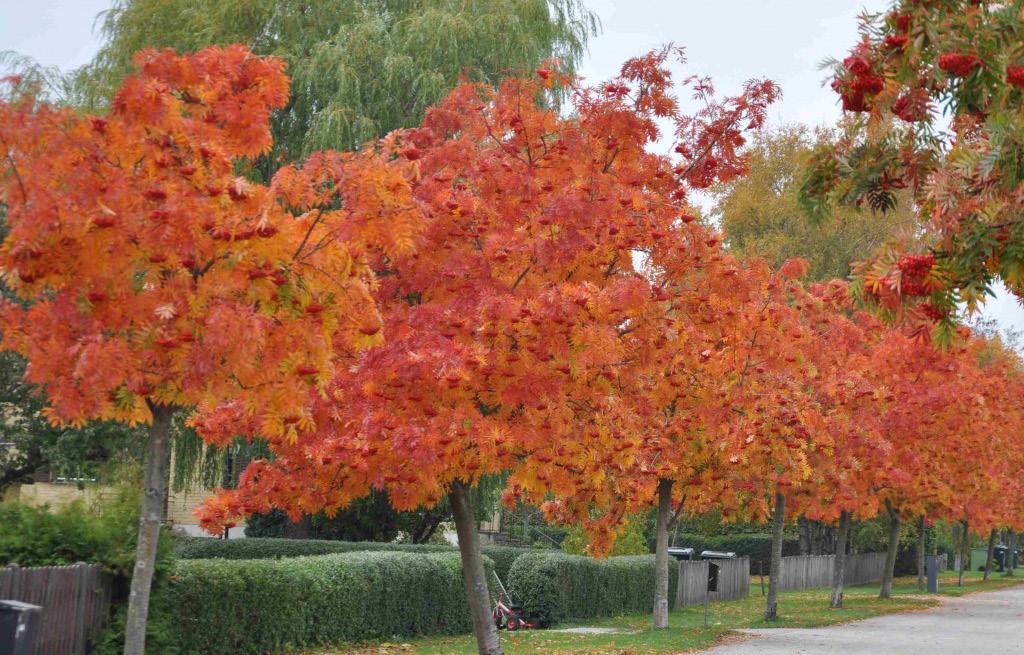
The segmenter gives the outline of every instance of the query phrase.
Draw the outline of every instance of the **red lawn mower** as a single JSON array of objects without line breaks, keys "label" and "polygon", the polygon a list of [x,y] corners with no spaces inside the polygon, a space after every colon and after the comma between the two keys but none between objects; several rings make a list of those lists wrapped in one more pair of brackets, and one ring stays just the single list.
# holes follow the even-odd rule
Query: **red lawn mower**
[{"label": "red lawn mower", "polygon": [[494,574],[500,591],[496,599],[492,617],[498,629],[506,629],[510,631],[521,629],[536,629],[542,627],[539,620],[525,615],[521,606],[513,602],[511,598],[496,572]]}]

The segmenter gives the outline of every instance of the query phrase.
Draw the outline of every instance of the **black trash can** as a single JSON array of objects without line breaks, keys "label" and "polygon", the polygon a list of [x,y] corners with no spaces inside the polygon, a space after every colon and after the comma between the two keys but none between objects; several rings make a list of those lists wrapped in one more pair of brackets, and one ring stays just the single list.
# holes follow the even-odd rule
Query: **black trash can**
[{"label": "black trash can", "polygon": [[33,655],[41,624],[41,607],[17,601],[0,600],[0,655]]}]

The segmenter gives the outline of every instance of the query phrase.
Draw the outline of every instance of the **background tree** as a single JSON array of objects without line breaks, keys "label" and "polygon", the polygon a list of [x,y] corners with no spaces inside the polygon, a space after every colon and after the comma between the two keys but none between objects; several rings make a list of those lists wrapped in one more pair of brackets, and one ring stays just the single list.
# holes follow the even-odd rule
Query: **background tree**
[{"label": "background tree", "polygon": [[184,53],[213,45],[248,44],[255,53],[284,59],[293,82],[290,100],[272,119],[273,148],[257,162],[255,174],[267,180],[282,161],[296,161],[319,149],[352,150],[395,129],[419,124],[429,106],[440,100],[462,79],[494,85],[508,75],[532,71],[550,58],[559,59],[562,70],[573,71],[584,53],[587,39],[597,31],[597,18],[576,0],[215,0],[116,0],[112,8],[101,15],[104,43],[94,61],[75,74],[72,103],[92,109],[105,107],[123,78],[132,71],[133,54],[146,47],[171,48]]},{"label": "background tree", "polygon": [[816,222],[808,221],[800,200],[800,189],[813,149],[829,143],[835,137],[826,131],[813,132],[804,126],[795,125],[756,133],[745,151],[748,164],[748,173],[715,188],[716,202],[713,212],[726,236],[728,247],[739,257],[763,257],[774,267],[780,267],[788,258],[799,257],[809,263],[808,280],[847,279],[851,272],[851,263],[867,258],[888,241],[913,229],[916,218],[912,211],[909,197],[902,197],[890,213],[877,212],[839,206]]}]

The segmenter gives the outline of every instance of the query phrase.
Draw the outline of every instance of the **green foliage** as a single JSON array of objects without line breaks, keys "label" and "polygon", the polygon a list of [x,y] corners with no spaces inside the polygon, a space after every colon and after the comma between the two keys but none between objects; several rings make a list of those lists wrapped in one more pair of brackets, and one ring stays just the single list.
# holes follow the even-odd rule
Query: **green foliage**
[{"label": "green foliage", "polygon": [[[22,566],[58,566],[82,562],[99,564],[123,580],[129,580],[134,563],[138,512],[138,494],[119,493],[91,507],[79,501],[53,511],[46,507],[37,508],[14,502],[0,503],[0,565],[16,563]],[[158,556],[159,568],[165,566],[170,552],[170,539],[163,538]]]},{"label": "green foliage", "polygon": [[[481,548],[483,554],[493,562],[494,566],[494,570],[501,579],[504,585],[508,586],[509,573],[512,566],[518,558],[526,553],[535,552],[534,549],[506,546],[488,545]],[[493,580],[489,579],[488,582],[494,587]]]},{"label": "green foliage", "polygon": [[296,557],[366,551],[384,551],[426,553],[447,552],[455,550],[450,546],[429,544],[425,545],[377,542],[356,542],[308,539],[253,538],[227,540],[207,538],[192,538],[179,541],[176,545],[176,554],[181,559],[208,559],[212,558],[236,560],[292,558]]},{"label": "green foliage", "polygon": [[94,109],[105,105],[122,78],[132,70],[131,56],[144,47],[167,47],[190,52],[211,45],[248,44],[257,54],[283,57],[293,81],[292,97],[288,106],[273,118],[274,152],[260,162],[261,174],[268,175],[280,159],[294,160],[320,149],[351,150],[394,129],[419,124],[426,110],[463,78],[494,84],[510,73],[531,71],[548,58],[558,57],[565,68],[574,69],[582,56],[587,38],[597,31],[596,18],[575,0],[256,0],[118,0],[102,17],[104,44],[95,60],[77,74],[72,102]]},{"label": "green foliage", "polygon": [[766,258],[774,266],[780,266],[787,258],[798,257],[808,260],[810,280],[821,280],[849,277],[851,262],[862,260],[871,255],[888,240],[911,229],[915,220],[909,200],[902,196],[893,198],[894,206],[885,212],[863,211],[841,206],[822,211],[818,221],[808,221],[805,208],[801,206],[801,185],[805,180],[812,152],[835,137],[827,133],[809,134],[807,128],[799,126],[757,134],[748,148],[750,173],[716,189],[717,199],[715,210],[732,250],[742,256]]},{"label": "green foliage", "polygon": [[[736,553],[737,557],[749,557],[752,563],[752,569],[757,570],[754,562],[770,560],[771,534],[737,534],[714,536],[706,536],[690,534],[680,534],[675,542],[678,547],[693,548],[699,553],[704,550],[728,551]],[[799,555],[799,541],[794,538],[783,538],[783,556]]]},{"label": "green foliage", "polygon": [[[362,552],[278,560],[195,560],[179,562],[158,602],[178,619],[177,650],[183,653],[252,655],[371,639],[465,633],[471,629],[459,558],[455,553],[418,554],[395,552]],[[489,576],[493,566],[489,560],[484,560]]]},{"label": "green foliage", "polygon": [[[637,516],[632,518],[617,539],[609,556],[645,555],[651,553],[644,533],[645,525],[642,517]],[[576,555],[585,555],[589,540],[586,533],[581,526],[575,526],[570,529],[561,543],[561,550],[566,553]]]},{"label": "green foliage", "polygon": [[[445,544],[417,544],[370,542],[357,542],[305,539],[254,538],[226,540],[207,538],[178,538],[175,545],[175,553],[181,559],[220,559],[239,560],[278,559],[355,552],[402,552],[418,554],[443,553],[457,553],[453,546]],[[512,563],[522,554],[531,552],[530,549],[502,546],[482,546],[482,553],[492,560],[494,569],[505,582]]]},{"label": "green foliage", "polygon": [[326,539],[331,540],[391,542],[399,535],[399,513],[391,507],[386,493],[374,491],[370,495],[355,501],[331,518],[323,512],[305,517],[296,525],[283,511],[275,510],[267,514],[255,515],[247,519],[245,531],[246,537],[276,537]]},{"label": "green foliage", "polygon": [[[532,552],[517,558],[510,570],[508,584],[510,594],[529,613],[547,622],[555,623],[569,619],[586,619],[640,612],[650,612],[653,608],[655,569],[653,555],[616,557],[601,560],[555,552],[548,553]],[[678,567],[670,566],[669,599],[673,603]]]}]

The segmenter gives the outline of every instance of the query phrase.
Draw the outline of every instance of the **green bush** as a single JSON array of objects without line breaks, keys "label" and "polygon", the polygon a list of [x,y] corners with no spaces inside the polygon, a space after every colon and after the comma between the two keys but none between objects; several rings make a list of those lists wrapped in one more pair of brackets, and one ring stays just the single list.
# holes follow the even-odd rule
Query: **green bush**
[{"label": "green bush", "polygon": [[[690,534],[680,534],[675,542],[677,546],[682,547],[694,548],[698,554],[704,550],[730,551],[735,552],[738,557],[750,557],[752,570],[757,571],[758,562],[762,561],[767,562],[770,558],[771,534],[737,534],[717,536],[705,536]],[[783,556],[799,555],[799,543],[797,539],[785,538],[783,542]]]},{"label": "green bush", "polygon": [[[494,562],[494,570],[501,579],[502,583],[507,586],[509,583],[509,572],[514,562],[523,554],[538,551],[531,549],[518,547],[490,545],[481,548],[483,554]],[[489,582],[493,588],[493,579],[489,580]]]},{"label": "green bush", "polygon": [[[365,640],[466,633],[471,629],[459,558],[455,553],[352,552],[331,555],[273,560],[199,560],[179,561],[159,601],[161,609],[177,617],[179,628],[177,650],[182,653],[227,654],[260,654]],[[484,558],[488,577],[493,569],[491,560]]]},{"label": "green bush", "polygon": [[[521,556],[513,563],[509,576],[509,591],[513,598],[522,605],[527,612],[550,624],[569,619],[586,619],[652,611],[654,591],[654,555],[614,557],[601,560],[555,552],[532,552]],[[678,568],[670,563],[669,601],[673,605]]]},{"label": "green bush", "polygon": [[386,542],[354,542],[326,540],[274,538],[217,539],[206,538],[195,538],[181,541],[175,546],[178,557],[182,559],[274,559],[366,551],[389,551],[427,553],[442,552],[450,552],[454,550],[451,546],[428,544],[401,544]]},{"label": "green bush", "polygon": [[[374,551],[381,552],[438,553],[457,553],[457,549],[449,545],[437,544],[410,544],[375,542],[350,542],[342,541],[272,538],[252,538],[227,540],[208,538],[178,538],[174,549],[180,559],[275,559],[354,552]],[[505,582],[513,560],[531,549],[502,546],[483,546],[481,552],[493,560],[495,570]]]},{"label": "green bush", "polygon": [[[84,562],[101,565],[119,578],[129,579],[134,565],[138,512],[137,495],[127,494],[104,498],[103,502],[91,507],[79,501],[51,511],[48,507],[35,507],[14,502],[0,503],[0,566],[13,563],[23,566],[57,566]],[[160,561],[165,560],[169,552],[169,540],[161,539]]]}]

